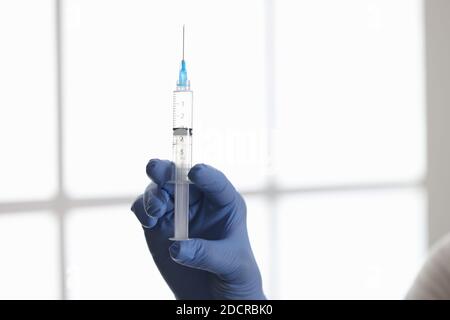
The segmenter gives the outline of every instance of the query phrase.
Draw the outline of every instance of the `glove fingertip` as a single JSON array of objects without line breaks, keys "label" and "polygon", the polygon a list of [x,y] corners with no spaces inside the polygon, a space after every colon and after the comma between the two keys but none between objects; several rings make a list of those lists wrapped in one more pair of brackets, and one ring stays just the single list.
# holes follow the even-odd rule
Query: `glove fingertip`
[{"label": "glove fingertip", "polygon": [[194,260],[195,258],[196,249],[196,245],[195,240],[184,240],[182,241],[177,241],[169,247],[170,254],[173,260],[174,260],[179,263],[188,263]]},{"label": "glove fingertip", "polygon": [[226,205],[230,203],[235,199],[236,193],[235,189],[231,183],[222,172],[218,170],[211,166],[204,164],[198,164],[192,167],[188,175],[189,179],[195,184],[198,189],[206,194],[211,201],[218,205],[222,206]]},{"label": "glove fingertip", "polygon": [[172,172],[172,162],[168,160],[152,159],[148,162],[148,163],[146,167],[146,172],[149,178],[158,185],[161,186],[165,184],[166,182],[170,180]]},{"label": "glove fingertip", "polygon": [[172,259],[176,260],[180,251],[180,245],[178,241],[175,241],[169,248],[169,252]]},{"label": "glove fingertip", "polygon": [[146,211],[144,207],[143,195],[140,195],[133,203],[130,209],[135,215],[143,227],[148,229],[152,229],[157,223],[158,219],[147,215]]},{"label": "glove fingertip", "polygon": [[164,215],[166,207],[166,203],[162,201],[158,198],[156,197],[152,197],[145,205],[145,210],[147,214],[148,215],[155,218],[159,218],[163,215]]},{"label": "glove fingertip", "polygon": [[146,229],[153,229],[156,225],[158,221],[158,219],[151,216],[148,216],[148,217],[145,224],[142,224],[142,227]]},{"label": "glove fingertip", "polygon": [[196,164],[189,170],[188,174],[188,178],[193,181],[197,181],[199,177],[205,169],[212,168],[207,165],[202,163],[198,163],[200,164]]}]

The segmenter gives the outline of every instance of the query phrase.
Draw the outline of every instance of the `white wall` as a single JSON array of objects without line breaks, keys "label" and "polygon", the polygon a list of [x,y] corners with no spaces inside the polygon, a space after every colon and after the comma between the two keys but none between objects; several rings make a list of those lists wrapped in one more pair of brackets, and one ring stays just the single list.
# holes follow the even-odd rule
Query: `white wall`
[{"label": "white wall", "polygon": [[426,0],[425,5],[426,56],[427,127],[428,143],[428,174],[427,178],[428,200],[428,222],[429,244],[431,245],[442,236],[450,231],[450,0]]}]

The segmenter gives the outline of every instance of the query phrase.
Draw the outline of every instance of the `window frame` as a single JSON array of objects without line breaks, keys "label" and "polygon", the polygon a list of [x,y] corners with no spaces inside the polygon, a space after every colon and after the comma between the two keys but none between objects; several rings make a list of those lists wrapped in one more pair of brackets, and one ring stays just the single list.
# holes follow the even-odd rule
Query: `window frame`
[{"label": "window frame", "polygon": [[[49,199],[6,202],[0,202],[0,214],[7,214],[34,211],[51,211],[56,215],[58,222],[58,248],[60,276],[59,297],[68,300],[67,278],[66,219],[68,212],[77,208],[96,207],[129,204],[134,200],[134,196],[126,195],[115,197],[75,198],[69,196],[66,191],[65,178],[65,160],[64,156],[65,138],[64,114],[65,110],[64,83],[64,53],[63,49],[64,35],[64,0],[54,0],[54,25],[56,80],[56,109],[57,145],[57,165],[55,169],[57,173],[57,189],[55,195]],[[349,192],[357,190],[396,190],[414,188],[422,188],[426,190],[431,186],[442,187],[442,183],[448,186],[450,181],[433,183],[433,179],[429,180],[427,185],[422,181],[357,184],[292,188],[284,188],[277,185],[275,176],[269,175],[263,188],[256,190],[242,190],[243,197],[262,197],[267,201],[269,213],[276,210],[278,199],[281,195],[328,192]],[[265,82],[267,122],[267,137],[269,156],[274,151],[274,133],[276,113],[275,92],[275,42],[274,35],[275,19],[274,14],[275,0],[264,0],[265,36],[265,64],[266,71]],[[277,246],[277,215],[271,215],[271,238],[269,252],[271,262],[268,288],[274,297],[278,296],[278,287]],[[430,242],[435,240],[442,232],[442,225],[437,231],[435,226],[430,232]],[[430,149],[434,153],[432,159],[441,155],[442,149]],[[441,216],[430,214],[431,222],[441,221]],[[444,208],[450,208],[450,198],[447,196],[443,204]],[[429,123],[434,124],[436,119],[439,115],[432,113]],[[446,230],[450,229],[450,217],[443,226]],[[434,131],[430,131],[429,141],[434,138]],[[450,101],[450,88],[446,95],[447,101]],[[450,129],[445,127],[446,135],[450,137]],[[442,168],[438,166],[436,172],[441,172]],[[428,30],[426,34],[437,31]],[[428,1],[427,8],[432,6]],[[426,61],[431,65],[430,58]],[[433,16],[427,16],[430,20]]]}]

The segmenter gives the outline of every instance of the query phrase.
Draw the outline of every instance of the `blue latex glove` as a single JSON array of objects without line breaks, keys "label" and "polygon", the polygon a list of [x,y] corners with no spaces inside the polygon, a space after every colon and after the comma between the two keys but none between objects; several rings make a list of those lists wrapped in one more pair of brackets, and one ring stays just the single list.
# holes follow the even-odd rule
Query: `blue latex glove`
[{"label": "blue latex glove", "polygon": [[262,289],[261,277],[249,241],[246,224],[246,206],[243,198],[221,172],[207,165],[197,164],[189,171],[189,179],[194,183],[190,185],[190,226],[189,235],[192,240],[172,241],[174,216],[173,206],[173,185],[168,183],[171,176],[172,162],[154,159],[147,164],[147,174],[153,182],[146,189],[143,195],[139,196],[131,208],[143,226],[147,243],[156,265],[177,299],[265,299]]}]

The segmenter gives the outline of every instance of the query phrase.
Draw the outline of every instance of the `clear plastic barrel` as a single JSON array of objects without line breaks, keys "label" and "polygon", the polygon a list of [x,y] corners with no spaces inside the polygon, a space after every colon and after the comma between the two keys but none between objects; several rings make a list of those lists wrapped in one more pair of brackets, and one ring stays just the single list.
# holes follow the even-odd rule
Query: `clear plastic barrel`
[{"label": "clear plastic barrel", "polygon": [[174,171],[172,180],[175,185],[174,204],[175,215],[174,222],[174,235],[173,240],[185,240],[189,239],[189,180],[187,176],[192,164],[192,125],[193,93],[189,90],[174,90],[173,105],[173,151]]}]

